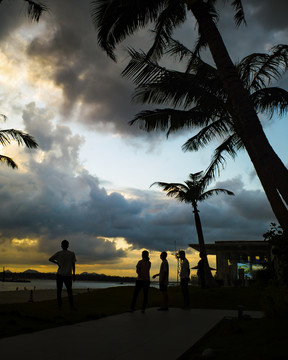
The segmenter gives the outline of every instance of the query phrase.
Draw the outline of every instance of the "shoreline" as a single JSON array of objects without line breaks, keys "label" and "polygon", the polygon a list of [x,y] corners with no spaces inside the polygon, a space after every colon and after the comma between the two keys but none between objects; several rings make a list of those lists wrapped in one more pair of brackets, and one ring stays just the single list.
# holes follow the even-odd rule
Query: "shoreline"
[{"label": "shoreline", "polygon": [[[16,290],[8,291],[0,291],[0,304],[26,303],[27,302],[36,302],[48,300],[56,300],[57,296],[57,289],[50,289],[30,290],[22,290],[14,291]],[[87,292],[87,289],[73,289],[73,296]],[[65,287],[62,292],[62,296],[64,297],[68,296]],[[90,291],[96,290],[98,289],[90,289]]]}]

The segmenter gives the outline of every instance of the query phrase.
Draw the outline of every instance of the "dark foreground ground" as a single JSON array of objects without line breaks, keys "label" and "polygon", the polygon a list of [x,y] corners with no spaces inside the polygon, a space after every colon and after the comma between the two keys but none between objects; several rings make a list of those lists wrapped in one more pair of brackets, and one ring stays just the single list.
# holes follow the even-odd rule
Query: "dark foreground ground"
[{"label": "dark foreground ground", "polygon": [[[287,317],[288,312],[287,289],[263,289],[255,287],[247,288],[220,288],[203,290],[192,286],[190,290],[192,308],[211,309],[227,309],[236,310],[240,304],[244,310],[260,310],[265,311],[267,315],[264,319],[253,320],[245,317],[241,320],[235,319],[226,319],[221,322],[180,358],[183,359],[203,359],[202,353],[209,355],[205,358],[223,359],[287,359]],[[133,287],[121,287],[86,292],[75,296],[77,311],[70,311],[67,305],[62,312],[57,311],[55,299],[37,302],[29,302],[14,304],[2,304],[0,308],[0,337],[4,337],[87,321],[115,314],[123,313],[129,309]],[[176,286],[169,288],[170,307],[182,307],[182,298],[180,288]],[[157,289],[151,287],[149,297],[149,307],[156,307],[161,305],[161,295]]]}]

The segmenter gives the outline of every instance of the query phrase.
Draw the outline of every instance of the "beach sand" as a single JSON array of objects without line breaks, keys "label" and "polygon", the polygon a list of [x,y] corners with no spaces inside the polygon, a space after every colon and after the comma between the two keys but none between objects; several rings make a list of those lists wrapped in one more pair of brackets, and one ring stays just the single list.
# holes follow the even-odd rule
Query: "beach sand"
[{"label": "beach sand", "polygon": [[[29,290],[9,291],[1,291],[0,294],[0,304],[5,304],[20,303],[31,302],[31,300],[34,302],[57,299],[55,298],[57,298],[56,288],[55,290],[51,289],[47,290],[39,290],[35,289],[37,290]],[[73,289],[73,295],[81,294],[82,293],[87,292],[87,289]],[[62,294],[63,297],[68,295],[65,289],[63,289]]]}]

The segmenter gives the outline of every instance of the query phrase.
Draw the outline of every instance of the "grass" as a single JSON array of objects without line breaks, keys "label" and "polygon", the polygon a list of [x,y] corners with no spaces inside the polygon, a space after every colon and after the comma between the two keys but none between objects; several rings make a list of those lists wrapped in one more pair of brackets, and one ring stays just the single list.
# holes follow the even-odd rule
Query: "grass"
[{"label": "grass", "polygon": [[[201,355],[205,349],[209,348],[213,349],[214,359],[254,359],[282,359],[281,354],[285,353],[286,341],[286,326],[288,318],[287,306],[288,302],[287,289],[276,290],[262,289],[256,287],[242,288],[219,288],[203,290],[192,286],[190,290],[191,302],[191,307],[196,308],[223,309],[237,309],[238,305],[242,305],[244,310],[265,310],[269,316],[263,319],[256,320],[246,319],[241,320],[233,319],[223,321],[219,324],[186,353],[181,359],[192,360],[203,359]],[[0,338],[66,325],[87,321],[125,312],[129,309],[133,291],[133,286],[120,286],[112,288],[95,290],[75,296],[75,304],[78,311],[70,311],[66,298],[63,299],[63,311],[57,311],[56,300],[30,303],[0,305]],[[169,288],[169,297],[170,307],[182,307],[182,296],[180,288],[176,286]],[[151,288],[149,294],[149,307],[158,307],[161,303],[161,293],[155,288]]]},{"label": "grass", "polygon": [[278,318],[265,318],[256,320],[246,319],[240,321],[236,320],[224,320],[221,322],[188,351],[178,360],[201,360],[207,349],[212,349],[209,359],[220,360],[244,360],[268,360],[287,359],[287,328],[287,317]]}]

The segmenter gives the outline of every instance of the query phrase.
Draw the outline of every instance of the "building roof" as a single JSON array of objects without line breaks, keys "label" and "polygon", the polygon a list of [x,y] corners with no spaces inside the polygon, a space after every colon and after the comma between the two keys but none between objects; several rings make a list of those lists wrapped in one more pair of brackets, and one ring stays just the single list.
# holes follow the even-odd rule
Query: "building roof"
[{"label": "building roof", "polygon": [[[206,244],[206,248],[207,254],[211,255],[215,255],[219,252],[228,252],[228,251],[241,253],[247,251],[252,252],[267,252],[270,246],[268,242],[263,240],[234,240],[232,241],[229,240],[225,241],[217,241],[213,244]],[[198,243],[189,244],[189,246],[198,251],[200,251],[200,247]]]}]

